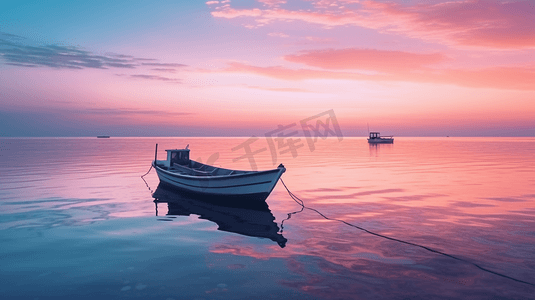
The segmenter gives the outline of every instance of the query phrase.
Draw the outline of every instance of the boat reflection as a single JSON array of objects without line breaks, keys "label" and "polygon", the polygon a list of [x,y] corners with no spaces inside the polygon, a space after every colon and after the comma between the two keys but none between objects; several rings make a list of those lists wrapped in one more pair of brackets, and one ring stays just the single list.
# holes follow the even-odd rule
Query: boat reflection
[{"label": "boat reflection", "polygon": [[216,197],[213,199],[199,198],[181,193],[164,186],[159,185],[152,195],[156,204],[156,214],[158,217],[158,203],[167,203],[168,209],[167,215],[173,215],[188,216],[192,214],[199,215],[199,219],[204,219],[215,223],[219,226],[218,230],[230,232],[252,237],[267,238],[277,243],[281,248],[285,247],[287,240],[280,234],[278,225],[274,222],[275,218],[269,209],[266,201],[256,202],[243,202],[217,203]]},{"label": "boat reflection", "polygon": [[392,151],[393,147],[393,145],[391,142],[390,144],[386,143],[369,143],[369,153],[371,157],[379,157],[380,152],[383,151],[388,152]]}]

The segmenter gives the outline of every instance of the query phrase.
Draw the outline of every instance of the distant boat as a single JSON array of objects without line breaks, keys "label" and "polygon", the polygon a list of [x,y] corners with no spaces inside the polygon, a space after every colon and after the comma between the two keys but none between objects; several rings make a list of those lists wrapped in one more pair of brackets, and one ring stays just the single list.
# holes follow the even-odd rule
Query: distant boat
[{"label": "distant boat", "polygon": [[97,138],[110,138],[110,136],[108,135],[101,135],[97,136]]},{"label": "distant boat", "polygon": [[390,144],[394,142],[394,140],[393,136],[385,136],[381,137],[379,132],[370,132],[369,134],[368,143],[374,144],[381,143],[390,143]]},{"label": "distant boat", "polygon": [[281,248],[285,247],[287,240],[280,234],[278,225],[274,222],[275,218],[269,209],[266,201],[252,202],[248,202],[241,206],[238,205],[226,206],[227,202],[221,201],[216,196],[210,199],[212,201],[203,201],[196,197],[186,196],[182,193],[171,190],[160,185],[152,195],[156,204],[156,214],[158,217],[158,203],[167,203],[168,209],[167,217],[171,215],[188,216],[192,214],[198,215],[200,219],[204,219],[218,224],[218,230],[235,233],[242,235],[261,238],[267,238],[277,243]]},{"label": "distant boat", "polygon": [[184,149],[166,150],[167,154],[167,160],[154,160],[152,165],[155,169],[160,180],[160,183],[196,196],[212,198],[216,196],[223,201],[233,200],[238,201],[249,200],[258,201],[265,201],[286,169],[281,163],[276,169],[261,171],[248,171],[234,170],[211,166],[189,159],[189,155],[190,149]]}]

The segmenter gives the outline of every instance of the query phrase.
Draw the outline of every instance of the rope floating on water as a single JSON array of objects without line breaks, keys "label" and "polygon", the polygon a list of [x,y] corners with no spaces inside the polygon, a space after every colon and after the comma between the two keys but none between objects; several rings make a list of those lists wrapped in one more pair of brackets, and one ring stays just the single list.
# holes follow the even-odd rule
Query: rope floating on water
[{"label": "rope floating on water", "polygon": [[151,166],[147,172],[143,175],[141,175],[141,178],[145,183],[147,187],[151,193],[151,196],[154,192],[150,187],[147,182],[144,178],[145,176],[149,174],[153,167],[152,163]]},{"label": "rope floating on water", "polygon": [[[459,261],[467,263],[474,266],[483,271],[524,284],[535,286],[535,284],[518,279],[484,268],[477,264],[462,258],[457,257],[453,255],[442,252],[425,246],[410,242],[387,236],[377,233],[371,231],[356,225],[352,224],[340,219],[330,218],[326,216],[322,213],[314,208],[308,207],[304,205],[304,201],[291,192],[286,185],[281,177],[280,180],[283,185],[292,199],[302,207],[301,211],[304,209],[312,210],[324,218],[328,220],[341,222],[342,223],[373,235],[394,241],[417,247],[424,249],[428,251],[448,257]],[[288,220],[291,214],[288,214]],[[294,212],[293,214],[298,212]]]},{"label": "rope floating on water", "polygon": [[142,178],[147,175],[149,174],[153,167],[151,163],[151,166],[147,172],[143,175],[141,175],[141,179]]}]

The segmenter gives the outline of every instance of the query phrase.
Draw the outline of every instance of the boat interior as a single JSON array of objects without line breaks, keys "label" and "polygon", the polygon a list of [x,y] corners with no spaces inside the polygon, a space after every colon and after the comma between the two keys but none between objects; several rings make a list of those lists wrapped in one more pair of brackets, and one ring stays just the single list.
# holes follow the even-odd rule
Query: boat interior
[{"label": "boat interior", "polygon": [[165,170],[185,175],[196,176],[223,176],[243,174],[249,173],[252,171],[246,171],[232,170],[208,165],[189,159],[189,149],[175,149],[173,150],[167,150],[167,160],[157,160],[155,165]]}]

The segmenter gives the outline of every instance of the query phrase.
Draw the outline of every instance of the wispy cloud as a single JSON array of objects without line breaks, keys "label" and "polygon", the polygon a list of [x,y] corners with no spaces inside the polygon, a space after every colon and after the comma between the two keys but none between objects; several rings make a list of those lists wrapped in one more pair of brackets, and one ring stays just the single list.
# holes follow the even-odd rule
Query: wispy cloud
[{"label": "wispy cloud", "polygon": [[[535,48],[535,7],[532,1],[501,1],[465,0],[463,1],[450,1],[433,4],[422,4],[411,6],[400,5],[392,2],[364,1],[363,5],[370,16],[374,16],[375,22],[371,20],[370,26],[378,27],[391,32],[399,31],[409,36],[427,39],[439,39],[456,44],[463,45],[496,48]],[[391,30],[386,28],[390,25],[395,25]]]},{"label": "wispy cloud", "polygon": [[172,112],[160,110],[142,110],[123,108],[88,108],[90,109],[76,110],[71,111],[72,114],[95,115],[118,116],[133,116],[137,115],[156,116],[176,116],[191,115],[194,113],[182,112]]},{"label": "wispy cloud", "polygon": [[367,74],[343,71],[300,69],[292,69],[280,66],[266,67],[254,66],[236,62],[230,62],[227,67],[219,71],[226,73],[246,73],[278,79],[296,81],[314,79],[331,79],[385,81],[412,82],[427,83],[450,84],[467,87],[478,88],[488,88],[522,90],[535,90],[535,67],[497,67],[478,69],[453,69],[439,70],[423,68],[416,70],[409,70],[389,73]]},{"label": "wispy cloud", "polygon": [[231,73],[247,73],[285,80],[296,80],[319,79],[361,79],[366,80],[368,77],[358,74],[347,72],[339,72],[305,69],[292,69],[280,66],[264,67],[260,67],[237,62],[229,62],[226,67],[218,72]]},{"label": "wispy cloud", "polygon": [[307,36],[303,38],[304,41],[300,43],[303,44],[313,44],[311,43],[318,44],[332,44],[336,42],[335,39],[330,38],[326,38],[310,36]]},{"label": "wispy cloud", "polygon": [[84,69],[88,68],[99,69],[119,68],[128,69],[133,69],[145,66],[182,67],[187,65],[176,63],[158,63],[157,59],[145,58],[137,58],[130,55],[111,53],[107,53],[102,55],[98,55],[89,51],[73,46],[47,45],[32,44],[31,42],[23,37],[11,34],[0,32],[0,56],[5,64],[9,65],[25,67],[47,67],[59,69]]},{"label": "wispy cloud", "polygon": [[179,79],[172,78],[155,75],[145,74],[133,74],[135,75],[130,75],[131,78],[140,79],[144,79],[161,81],[173,83],[179,83],[183,82]]},{"label": "wispy cloud", "polygon": [[271,32],[273,33],[268,33],[269,36],[276,37],[286,38],[290,36],[289,35],[279,32]]},{"label": "wispy cloud", "polygon": [[16,66],[35,67],[42,66],[61,69],[61,68],[72,69],[95,68],[100,69],[104,69],[112,67],[117,68],[134,68],[137,64],[135,58],[129,56],[112,54],[106,55],[96,55],[88,51],[82,50],[73,46],[43,45],[30,45],[26,43],[24,38],[2,33],[0,36],[0,55],[7,64]]},{"label": "wispy cloud", "polygon": [[146,66],[150,66],[167,67],[186,67],[188,66],[184,64],[174,63],[159,63],[155,62],[153,63],[142,63],[142,65]]},{"label": "wispy cloud", "polygon": [[267,6],[272,7],[277,7],[282,4],[284,4],[288,1],[284,0],[256,0],[261,3],[262,3]]},{"label": "wispy cloud", "polygon": [[147,66],[156,67],[158,68],[153,68],[149,70],[160,72],[172,73],[176,73],[177,72],[177,68],[181,68],[188,67],[188,65],[176,63],[164,63],[153,62],[149,63],[142,63],[143,66]]},{"label": "wispy cloud", "polygon": [[329,27],[345,26],[349,25],[375,29],[380,32],[393,33],[428,40],[440,41],[446,44],[495,48],[515,49],[520,48],[535,48],[535,10],[532,1],[494,1],[472,0],[449,1],[418,4],[411,5],[392,2],[369,1],[312,1],[313,10],[298,9],[292,10],[269,6],[257,8],[237,9],[230,6],[221,6],[211,12],[214,17],[231,19],[247,17],[252,19],[256,25],[244,24],[249,27],[261,26],[278,21],[299,21]]},{"label": "wispy cloud", "polygon": [[371,49],[363,49],[347,48],[345,49],[333,49],[306,51],[298,54],[291,55],[287,55],[283,57],[286,61],[293,62],[326,69],[342,70],[353,69],[370,70],[384,72],[398,72],[416,69],[420,69],[425,66],[439,63],[447,59],[443,54],[437,53],[426,54],[397,51],[390,51]]},{"label": "wispy cloud", "polygon": [[313,92],[308,90],[299,88],[288,88],[280,87],[282,88],[272,87],[266,87],[256,86],[246,85],[245,87],[253,89],[276,92],[294,92],[309,93]]},{"label": "wispy cloud", "polygon": [[154,69],[149,69],[153,71],[163,72],[172,73],[176,73],[176,69],[172,68],[152,68]]}]

